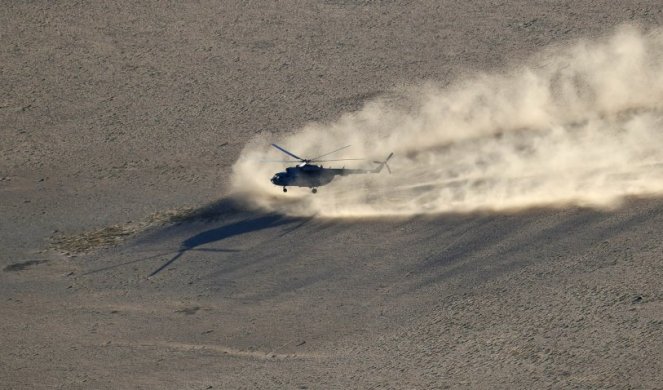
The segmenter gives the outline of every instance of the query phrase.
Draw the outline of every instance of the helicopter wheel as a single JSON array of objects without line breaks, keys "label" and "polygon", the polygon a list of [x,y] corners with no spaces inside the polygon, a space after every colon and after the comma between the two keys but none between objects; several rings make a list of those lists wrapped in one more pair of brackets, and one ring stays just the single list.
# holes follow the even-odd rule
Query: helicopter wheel
[{"label": "helicopter wheel", "polygon": [[287,192],[287,188],[285,187],[283,187],[283,192],[286,193]]},{"label": "helicopter wheel", "polygon": [[312,190],[312,194],[313,192],[314,194],[317,193],[317,188],[313,188]]}]

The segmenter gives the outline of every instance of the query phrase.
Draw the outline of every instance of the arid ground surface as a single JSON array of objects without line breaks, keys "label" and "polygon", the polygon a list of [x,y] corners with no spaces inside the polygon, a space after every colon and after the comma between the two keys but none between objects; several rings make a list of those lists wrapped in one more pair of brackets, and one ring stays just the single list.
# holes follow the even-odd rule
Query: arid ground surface
[{"label": "arid ground surface", "polygon": [[394,88],[430,82],[445,85],[472,74],[504,71],[545,47],[608,34],[625,22],[649,29],[663,26],[663,4],[659,1],[402,2],[381,1],[259,2],[6,2],[0,13],[0,388],[192,388],[663,388],[663,197],[630,198],[617,208],[602,210],[572,206],[540,207],[507,212],[461,212],[394,218],[304,218],[252,210],[230,195],[232,167],[246,143],[259,132],[272,134],[274,143],[312,121],[327,123]]}]

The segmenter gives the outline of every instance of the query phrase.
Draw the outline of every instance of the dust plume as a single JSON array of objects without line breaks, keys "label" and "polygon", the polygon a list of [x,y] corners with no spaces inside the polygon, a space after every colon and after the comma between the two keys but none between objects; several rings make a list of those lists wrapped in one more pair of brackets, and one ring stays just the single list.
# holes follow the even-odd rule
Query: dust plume
[{"label": "dust plume", "polygon": [[[256,206],[292,215],[351,216],[410,215],[429,213],[514,209],[538,206],[571,204],[598,207],[612,207],[626,196],[663,194],[663,30],[644,32],[626,25],[602,40],[576,42],[564,47],[549,48],[516,68],[502,73],[476,75],[447,87],[428,85],[413,87],[368,103],[358,112],[348,113],[332,124],[311,124],[283,139],[273,139],[266,133],[248,144],[233,169],[233,187]],[[366,157],[367,162],[349,162],[346,167],[372,167],[371,160],[382,160],[392,151],[396,154],[390,162],[393,174],[387,173],[338,177],[314,195],[306,188],[293,188],[286,195],[268,179],[284,167],[259,161],[287,157],[268,146],[272,141],[302,156],[312,157],[350,143],[352,147],[334,156],[339,158]]]}]

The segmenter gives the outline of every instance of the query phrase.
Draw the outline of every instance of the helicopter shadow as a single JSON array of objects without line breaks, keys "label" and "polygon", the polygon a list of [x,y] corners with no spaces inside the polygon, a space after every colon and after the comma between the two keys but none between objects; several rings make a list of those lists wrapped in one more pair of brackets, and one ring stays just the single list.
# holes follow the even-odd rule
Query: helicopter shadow
[{"label": "helicopter shadow", "polygon": [[248,212],[235,200],[231,198],[225,198],[202,207],[177,222],[163,229],[158,230],[140,238],[135,243],[139,245],[155,241],[161,241],[173,235],[180,235],[182,231],[182,225],[193,225],[198,222],[207,225],[218,224],[220,219],[244,217],[244,219],[203,231],[183,240],[177,250],[166,250],[161,253],[99,268],[89,271],[83,274],[93,274],[165,256],[174,253],[167,261],[149,274],[148,278],[154,277],[167,268],[188,252],[194,251],[226,253],[241,252],[237,249],[207,248],[203,246],[225,240],[229,238],[262,230],[287,225],[294,225],[283,230],[279,237],[282,237],[307,223],[311,218],[306,219],[287,217],[283,215],[273,213],[255,217],[255,214]]},{"label": "helicopter shadow", "polygon": [[301,220],[286,217],[276,214],[268,215],[244,220],[204,231],[193,236],[183,241],[180,247],[175,255],[152,272],[147,276],[150,278],[155,276],[170,266],[186,253],[190,251],[231,252],[237,252],[240,250],[226,249],[218,249],[198,248],[204,245],[221,241],[231,237],[291,224],[295,222],[300,221],[300,223],[284,231],[280,236],[281,237],[297,229],[306,223],[311,219],[305,219]]}]

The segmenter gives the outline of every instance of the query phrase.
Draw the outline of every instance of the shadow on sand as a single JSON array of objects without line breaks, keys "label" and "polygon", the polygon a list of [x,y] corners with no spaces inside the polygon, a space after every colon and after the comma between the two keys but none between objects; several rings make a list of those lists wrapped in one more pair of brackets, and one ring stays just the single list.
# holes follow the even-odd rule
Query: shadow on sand
[{"label": "shadow on sand", "polygon": [[183,241],[178,251],[172,258],[148,275],[148,277],[153,277],[168,267],[184,254],[189,251],[193,250],[222,252],[235,252],[238,250],[224,249],[207,249],[198,247],[208,244],[221,241],[227,238],[291,223],[294,221],[279,215],[268,215],[260,217],[244,220],[201,232]]},{"label": "shadow on sand", "polygon": [[[175,233],[181,229],[181,225],[199,222],[211,224],[222,219],[230,218],[235,219],[239,217],[245,219],[200,232],[181,242],[180,246],[176,251],[175,255],[149,274],[148,278],[155,276],[170,266],[187,252],[192,251],[215,252],[240,252],[235,249],[201,248],[201,246],[221,241],[228,238],[271,228],[293,224],[297,224],[282,232],[281,237],[305,224],[311,218],[305,219],[288,217],[278,214],[270,213],[256,218],[254,212],[247,210],[237,201],[231,198],[225,198],[196,210],[189,215],[179,220],[177,224],[168,226],[164,229],[152,233],[146,238],[149,240],[161,237],[166,232]],[[96,273],[160,257],[174,252],[168,252],[105,267],[90,271],[84,274]]]}]

